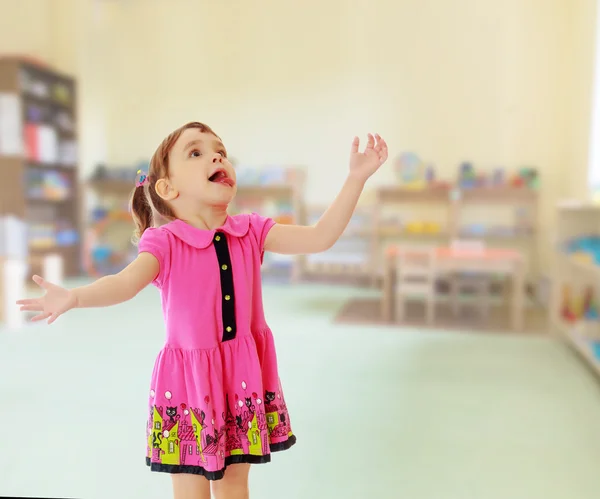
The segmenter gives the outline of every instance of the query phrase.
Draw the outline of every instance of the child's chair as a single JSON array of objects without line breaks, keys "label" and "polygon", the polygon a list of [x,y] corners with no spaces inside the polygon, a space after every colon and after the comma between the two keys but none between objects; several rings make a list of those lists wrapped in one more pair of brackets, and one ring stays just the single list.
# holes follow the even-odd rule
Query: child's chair
[{"label": "child's chair", "polygon": [[435,313],[436,283],[436,250],[432,247],[400,247],[398,255],[396,277],[397,312],[396,317],[398,321],[404,321],[406,314],[406,304],[410,301],[421,301],[425,303],[427,324],[432,325],[434,321]]},{"label": "child's chair", "polygon": [[[452,311],[456,317],[459,313],[461,308],[460,297],[462,291],[471,291],[474,295],[477,304],[477,308],[482,318],[486,318],[489,316],[492,276],[484,270],[477,268],[472,271],[466,270],[454,273],[450,277],[450,288]],[[451,245],[451,249],[458,252],[479,253],[484,253],[486,248],[484,240],[457,239],[452,241]]]}]

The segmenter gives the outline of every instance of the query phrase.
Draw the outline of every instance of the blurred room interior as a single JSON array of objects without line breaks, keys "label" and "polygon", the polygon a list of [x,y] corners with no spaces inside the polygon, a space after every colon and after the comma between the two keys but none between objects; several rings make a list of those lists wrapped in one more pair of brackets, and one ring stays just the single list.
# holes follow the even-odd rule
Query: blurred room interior
[{"label": "blurred room interior", "polygon": [[[239,188],[231,213],[257,212],[281,223],[313,224],[336,196],[347,172],[351,138],[376,132],[387,138],[390,160],[370,181],[343,237],[326,253],[301,257],[264,255],[265,310],[277,338],[286,386],[302,446],[251,477],[264,488],[264,497],[355,497],[585,499],[597,497],[596,476],[600,458],[600,248],[600,48],[598,0],[428,0],[207,2],[182,0],[0,0],[0,347],[2,420],[39,427],[37,405],[49,410],[39,436],[9,433],[0,449],[0,467],[12,472],[0,485],[0,494],[85,497],[159,497],[169,493],[170,482],[147,474],[140,455],[139,430],[143,431],[147,377],[164,334],[157,291],[149,288],[130,303],[106,310],[80,310],[52,325],[32,324],[13,302],[25,295],[39,294],[31,275],[72,286],[121,270],[136,256],[128,203],[138,170],[145,170],[156,147],[169,132],[190,120],[208,123],[224,141],[237,169]],[[102,455],[121,452],[121,469],[106,477]],[[104,441],[104,423],[118,419],[117,439]]]}]

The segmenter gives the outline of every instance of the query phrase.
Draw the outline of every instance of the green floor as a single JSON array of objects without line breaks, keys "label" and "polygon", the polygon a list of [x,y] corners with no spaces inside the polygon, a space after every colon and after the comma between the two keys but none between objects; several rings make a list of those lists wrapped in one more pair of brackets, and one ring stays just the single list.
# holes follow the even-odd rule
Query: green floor
[{"label": "green floor", "polygon": [[[462,499],[598,499],[600,495],[600,384],[566,347],[548,338],[430,332],[389,328],[335,326],[330,319],[352,291],[323,287],[273,287],[265,288],[266,313],[276,337],[282,379],[298,444],[291,450],[274,456],[272,464],[254,467],[251,478],[253,499],[359,498]],[[17,333],[0,330],[0,371],[2,375],[0,414],[3,437],[0,444],[0,495],[113,499],[163,499],[172,497],[169,476],[149,473],[144,463],[148,382],[156,353],[162,344],[162,323],[157,292],[151,287],[133,301],[113,308],[71,312],[51,327],[30,326]]]}]

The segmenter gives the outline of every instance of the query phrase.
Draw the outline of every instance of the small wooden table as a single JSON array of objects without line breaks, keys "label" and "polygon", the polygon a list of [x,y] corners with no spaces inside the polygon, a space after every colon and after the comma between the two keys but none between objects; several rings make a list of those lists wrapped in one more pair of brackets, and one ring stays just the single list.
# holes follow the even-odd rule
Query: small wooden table
[{"label": "small wooden table", "polygon": [[[512,288],[511,313],[511,326],[514,331],[523,330],[525,306],[525,272],[522,254],[515,250],[490,248],[479,251],[456,250],[449,247],[441,247],[436,249],[435,255],[436,261],[436,271],[441,274],[456,272],[484,272],[492,274],[501,274],[511,276]],[[381,312],[383,321],[389,322],[393,320],[396,297],[396,276],[397,256],[402,249],[392,245],[386,251],[383,281],[383,291]]]}]

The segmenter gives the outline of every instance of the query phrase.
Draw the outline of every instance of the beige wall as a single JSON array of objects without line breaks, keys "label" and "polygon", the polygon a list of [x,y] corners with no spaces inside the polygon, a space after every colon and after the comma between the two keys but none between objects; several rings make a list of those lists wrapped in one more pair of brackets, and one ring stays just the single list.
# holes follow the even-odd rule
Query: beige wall
[{"label": "beige wall", "polygon": [[50,35],[50,29],[48,21],[51,10],[51,0],[22,0],[18,1],[0,0],[0,52],[9,54],[18,53],[27,53],[43,60],[50,60],[52,53],[52,48],[49,43]]},{"label": "beige wall", "polygon": [[[581,0],[458,0],[451,2],[412,0],[375,2],[339,0],[297,2],[274,0],[255,2],[231,1],[225,6],[202,7],[199,2],[153,2],[143,10],[132,0],[122,5],[98,30],[105,33],[95,41],[104,66],[95,77],[112,79],[105,87],[108,157],[117,164],[148,156],[165,133],[187,120],[204,120],[214,127],[237,158],[248,163],[297,163],[309,166],[309,202],[330,202],[346,173],[348,147],[352,134],[378,131],[388,139],[393,157],[403,150],[413,150],[437,165],[440,176],[452,179],[461,160],[471,160],[485,169],[498,165],[514,168],[524,164],[538,165],[542,173],[541,235],[538,242],[543,266],[547,266],[554,204],[564,194],[581,192],[581,176],[571,176],[570,167],[586,169],[588,123],[584,114],[589,107],[592,2]],[[391,164],[373,180],[372,185],[388,182],[393,178]]]},{"label": "beige wall", "polygon": [[[330,202],[346,174],[348,149],[352,135],[376,130],[388,139],[393,157],[403,150],[413,150],[437,165],[440,176],[452,179],[461,160],[471,160],[482,167],[536,165],[542,170],[542,234],[553,225],[553,207],[558,197],[585,193],[595,22],[595,0],[455,0],[447,3],[436,0],[339,0],[294,2],[287,0],[200,2],[190,0],[109,2],[56,0],[51,33],[42,30],[23,46],[53,60],[58,66],[78,74],[81,84],[84,166],[89,169],[98,159],[122,164],[148,158],[165,134],[188,119],[208,122],[225,140],[233,155],[245,164],[292,163],[309,166],[309,202]],[[372,186],[392,180],[392,163],[373,179]],[[547,254],[548,238],[540,237],[541,252]],[[51,38],[50,53],[41,41],[44,36]],[[35,25],[44,25],[36,16]]]}]

